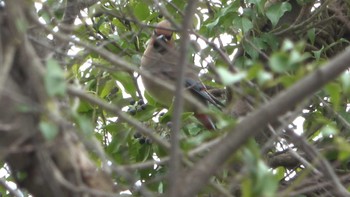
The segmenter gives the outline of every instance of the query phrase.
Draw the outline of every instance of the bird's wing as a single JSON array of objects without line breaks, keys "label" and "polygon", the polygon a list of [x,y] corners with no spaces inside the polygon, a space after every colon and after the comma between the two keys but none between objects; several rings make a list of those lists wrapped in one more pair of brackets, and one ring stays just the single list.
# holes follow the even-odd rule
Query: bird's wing
[{"label": "bird's wing", "polygon": [[207,90],[203,83],[199,81],[194,80],[189,78],[188,77],[185,81],[185,87],[190,90],[191,93],[197,98],[201,100],[204,100],[209,102],[221,110],[224,105],[224,104],[207,91]]}]

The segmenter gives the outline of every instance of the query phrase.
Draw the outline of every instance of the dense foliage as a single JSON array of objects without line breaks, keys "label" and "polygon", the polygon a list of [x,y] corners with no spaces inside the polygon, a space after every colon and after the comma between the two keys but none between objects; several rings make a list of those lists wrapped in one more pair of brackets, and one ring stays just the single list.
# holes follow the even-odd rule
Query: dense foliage
[{"label": "dense foliage", "polygon": [[[26,102],[14,106],[23,114],[35,114],[33,126],[39,132],[33,132],[31,138],[18,143],[9,137],[8,142],[0,141],[3,174],[1,181],[0,194],[41,196],[38,190],[42,183],[35,182],[33,177],[44,176],[43,180],[58,180],[57,184],[66,190],[62,195],[76,193],[94,196],[111,196],[120,194],[136,196],[157,196],[162,194],[176,196],[345,196],[350,183],[348,168],[350,157],[348,99],[350,92],[350,76],[346,68],[350,61],[335,59],[348,47],[350,32],[349,15],[350,1],[308,0],[231,0],[217,1],[213,0],[193,1],[197,6],[194,14],[186,9],[189,1],[175,0],[162,1],[140,0],[104,0],[100,1],[66,0],[29,1],[16,8],[14,0],[0,1],[1,54],[0,78],[5,76],[21,83],[16,73],[27,81],[35,80],[21,73],[26,61],[14,61],[8,73],[6,57],[21,57],[10,51],[12,45],[18,47],[18,42],[8,42],[4,36],[16,29],[11,39],[30,42],[32,51],[26,47],[15,50],[19,54],[26,53],[43,66],[36,72],[29,71],[43,83],[42,91],[28,82],[23,94],[33,96],[36,103]],[[158,103],[145,92],[139,76],[143,74],[139,69],[141,57],[156,24],[165,19],[171,21],[177,31],[175,37],[179,44],[184,15],[192,15],[194,23],[188,33],[191,39],[188,60],[199,68],[201,79],[211,93],[227,105],[222,112],[209,105],[208,111],[217,121],[218,131],[208,131],[188,111],[181,115],[182,125],[180,131],[172,131],[174,118],[173,105],[168,109]],[[97,184],[93,177],[79,172],[88,160],[89,168],[99,169],[113,189]],[[170,154],[174,145],[170,139],[173,132],[180,132],[181,160],[174,161]],[[27,165],[18,168],[16,151],[40,158]],[[0,79],[0,109],[11,108],[1,97],[2,91],[17,91]],[[87,155],[76,165],[66,154],[79,146],[78,155]],[[51,168],[52,176],[32,167],[50,161],[46,166]],[[173,170],[169,162],[179,162],[177,177],[166,176]],[[0,115],[0,133],[7,132],[7,119]],[[44,160],[37,156],[38,147],[47,153]],[[54,182],[46,190],[52,194],[58,191]],[[60,152],[57,147],[69,147],[73,147]],[[21,189],[13,189],[14,182]],[[9,25],[11,20],[16,21],[16,25]],[[328,68],[334,64],[334,73]],[[16,15],[20,9],[24,14]],[[20,137],[26,133],[18,132]],[[38,92],[30,93],[35,88]],[[71,144],[66,141],[73,139]],[[24,2],[15,0],[19,4]]]}]

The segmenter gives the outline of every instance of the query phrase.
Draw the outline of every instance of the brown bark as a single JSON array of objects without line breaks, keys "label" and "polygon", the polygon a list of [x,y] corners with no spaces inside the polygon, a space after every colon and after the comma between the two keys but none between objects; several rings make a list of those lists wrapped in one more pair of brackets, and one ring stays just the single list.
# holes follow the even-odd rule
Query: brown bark
[{"label": "brown bark", "polygon": [[[88,194],[92,196],[104,196],[113,194],[113,182],[107,174],[99,169],[89,157],[88,153],[82,143],[78,140],[75,129],[71,124],[62,118],[56,117],[49,111],[53,110],[47,107],[49,103],[54,106],[58,106],[58,101],[46,95],[43,78],[46,71],[38,54],[40,47],[34,47],[28,38],[33,31],[28,30],[31,24],[32,6],[28,1],[10,0],[5,2],[4,10],[0,12],[0,46],[1,50],[0,59],[0,108],[2,112],[0,116],[0,153],[1,159],[7,162],[18,186],[26,189],[35,196],[82,196]],[[42,135],[39,129],[39,123],[44,120],[52,122],[59,129],[59,133],[54,140],[46,140]],[[57,112],[60,110],[54,107]]]}]

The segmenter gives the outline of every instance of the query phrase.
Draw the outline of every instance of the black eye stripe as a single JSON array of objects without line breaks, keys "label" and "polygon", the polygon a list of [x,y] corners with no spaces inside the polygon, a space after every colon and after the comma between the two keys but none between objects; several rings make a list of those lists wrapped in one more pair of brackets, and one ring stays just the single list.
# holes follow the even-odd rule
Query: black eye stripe
[{"label": "black eye stripe", "polygon": [[154,30],[154,35],[157,37],[161,35],[164,35],[164,38],[169,41],[169,39],[170,41],[172,37],[172,33],[169,35],[159,34],[155,31],[157,30]]},{"label": "black eye stripe", "polygon": [[172,36],[172,34],[168,35],[164,37],[168,40],[171,40]]}]

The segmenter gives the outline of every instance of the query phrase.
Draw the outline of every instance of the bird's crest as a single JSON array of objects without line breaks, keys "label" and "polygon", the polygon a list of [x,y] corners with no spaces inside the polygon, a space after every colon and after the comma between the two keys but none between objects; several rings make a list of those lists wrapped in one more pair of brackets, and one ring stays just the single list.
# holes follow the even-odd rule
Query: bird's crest
[{"label": "bird's crest", "polygon": [[160,22],[159,22],[156,27],[154,31],[155,36],[157,36],[157,37],[161,35],[163,35],[166,39],[170,40],[172,36],[173,32],[171,23],[169,21],[165,20],[164,20]]}]

